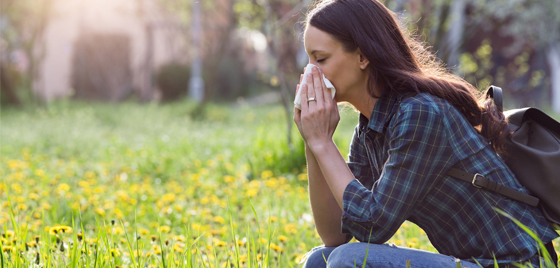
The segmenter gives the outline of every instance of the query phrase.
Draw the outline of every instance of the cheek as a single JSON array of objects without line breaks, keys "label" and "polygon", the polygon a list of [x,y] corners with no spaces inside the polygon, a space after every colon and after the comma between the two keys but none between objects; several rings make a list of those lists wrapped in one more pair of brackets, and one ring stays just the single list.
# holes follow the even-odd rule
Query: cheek
[{"label": "cheek", "polygon": [[356,80],[356,73],[352,65],[350,60],[344,57],[339,57],[336,61],[332,61],[332,63],[329,67],[325,66],[324,71],[325,76],[331,81],[337,90],[341,90],[345,91],[349,88],[353,87],[353,81]]},{"label": "cheek", "polygon": [[337,90],[343,90],[347,88],[351,79],[352,73],[347,69],[346,69],[342,66],[333,66],[332,71],[327,69],[324,73],[326,78],[330,80]]}]

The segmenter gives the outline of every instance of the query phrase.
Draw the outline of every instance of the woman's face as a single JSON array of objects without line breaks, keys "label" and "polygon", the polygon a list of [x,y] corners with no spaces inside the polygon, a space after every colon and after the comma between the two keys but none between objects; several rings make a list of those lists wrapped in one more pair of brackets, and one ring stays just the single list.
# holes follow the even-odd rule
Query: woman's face
[{"label": "woman's face", "polygon": [[369,69],[369,63],[359,49],[350,53],[345,51],[341,43],[329,34],[314,27],[309,24],[304,34],[304,43],[306,51],[309,57],[309,62],[319,67],[324,74],[326,78],[330,80],[336,89],[336,98],[337,102],[343,101],[352,102],[363,97],[364,90],[367,90],[367,80]]}]

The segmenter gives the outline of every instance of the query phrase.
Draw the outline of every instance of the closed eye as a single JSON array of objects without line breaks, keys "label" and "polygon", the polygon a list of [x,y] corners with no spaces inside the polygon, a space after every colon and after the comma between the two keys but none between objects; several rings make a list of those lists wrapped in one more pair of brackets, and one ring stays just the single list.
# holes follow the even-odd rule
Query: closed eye
[{"label": "closed eye", "polygon": [[324,59],[317,60],[318,63],[325,62],[323,61],[327,59],[325,59]]}]

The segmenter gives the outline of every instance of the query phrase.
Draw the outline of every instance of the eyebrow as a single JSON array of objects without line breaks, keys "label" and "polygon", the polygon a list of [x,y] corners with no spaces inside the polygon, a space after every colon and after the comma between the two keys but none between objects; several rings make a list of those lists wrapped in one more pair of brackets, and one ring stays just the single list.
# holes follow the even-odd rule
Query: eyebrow
[{"label": "eyebrow", "polygon": [[317,52],[326,52],[322,50],[314,50],[310,53],[313,54],[315,54]]}]

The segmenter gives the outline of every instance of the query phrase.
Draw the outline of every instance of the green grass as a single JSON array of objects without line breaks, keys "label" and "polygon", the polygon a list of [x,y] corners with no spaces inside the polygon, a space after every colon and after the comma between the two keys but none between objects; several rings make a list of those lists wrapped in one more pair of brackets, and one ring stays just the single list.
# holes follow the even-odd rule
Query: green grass
[{"label": "green grass", "polygon": [[[312,220],[308,197],[303,143],[294,124],[292,129],[293,151],[287,147],[285,113],[280,105],[250,107],[246,105],[209,105],[202,119],[194,120],[189,116],[196,106],[191,102],[185,101],[163,105],[130,103],[116,104],[57,101],[45,107],[28,107],[22,110],[2,109],[0,117],[0,228],[3,232],[1,257],[2,267],[28,267],[37,262],[46,267],[222,267],[299,267],[298,261],[311,248],[321,244]],[[398,245],[435,251],[422,229],[406,221],[390,241]],[[351,137],[359,115],[347,108],[342,114],[334,139],[345,158]],[[70,226],[72,231],[53,233],[61,228],[56,226]]]}]

